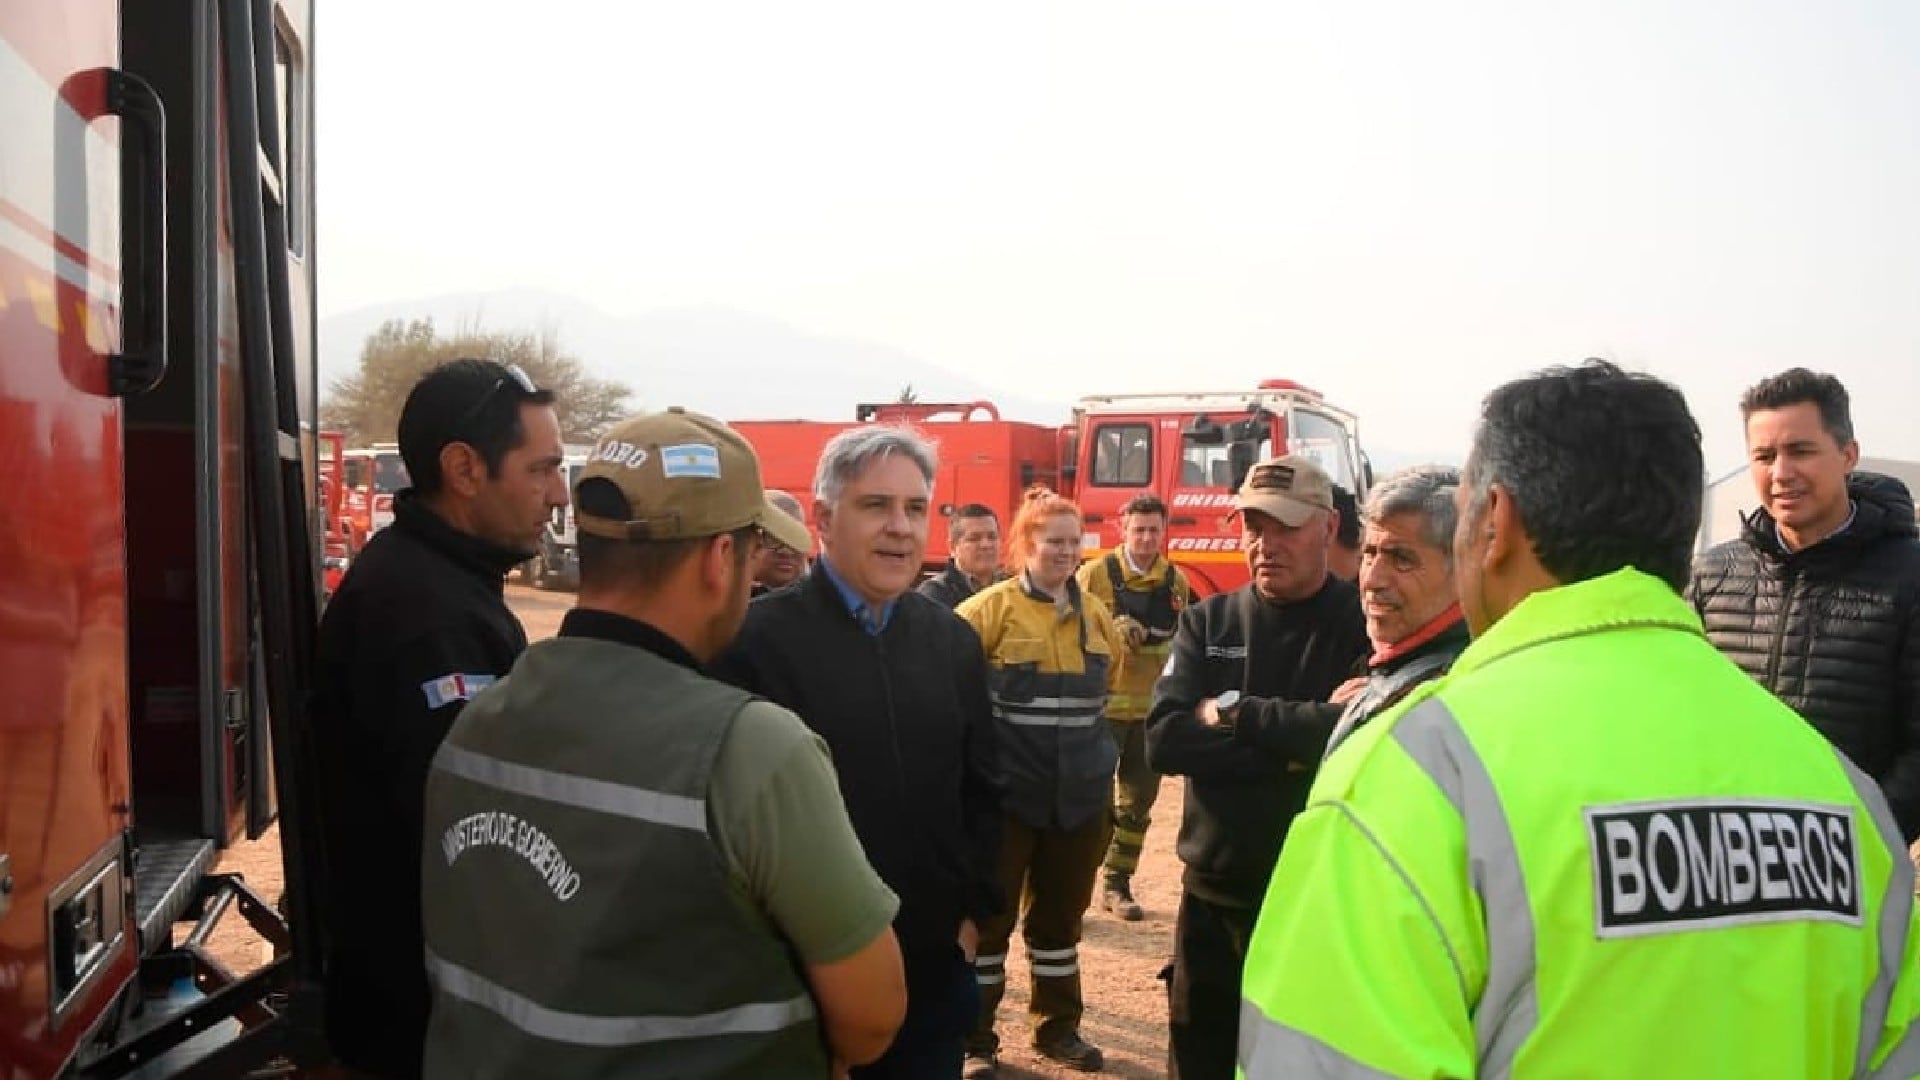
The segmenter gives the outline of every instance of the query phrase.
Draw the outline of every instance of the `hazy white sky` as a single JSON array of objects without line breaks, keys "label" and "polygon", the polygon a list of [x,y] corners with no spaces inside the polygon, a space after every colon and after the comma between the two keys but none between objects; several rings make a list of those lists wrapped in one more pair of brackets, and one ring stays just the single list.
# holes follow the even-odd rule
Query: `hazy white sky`
[{"label": "hazy white sky", "polygon": [[1794,363],[1835,371],[1851,385],[1866,452],[1920,459],[1920,7],[1911,1],[1667,0],[1347,3],[806,3],[322,1],[316,38],[322,314],[413,296],[524,285],[568,292],[622,315],[676,305],[721,305],[782,318],[809,332],[882,341],[997,384],[1063,401],[1091,391],[1237,387],[1269,374],[1297,377],[1361,413],[1368,440],[1443,452],[1463,443],[1480,396],[1499,381],[1543,364],[1600,353],[1679,382],[1707,431],[1710,469],[1739,464],[1739,388]]}]

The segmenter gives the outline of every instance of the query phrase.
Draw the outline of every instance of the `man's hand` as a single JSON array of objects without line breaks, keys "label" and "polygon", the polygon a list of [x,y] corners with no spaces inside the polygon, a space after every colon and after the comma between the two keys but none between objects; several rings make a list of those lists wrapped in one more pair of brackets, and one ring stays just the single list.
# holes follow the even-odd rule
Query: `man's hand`
[{"label": "man's hand", "polygon": [[1230,690],[1217,697],[1205,699],[1195,709],[1196,716],[1205,724],[1212,727],[1229,727],[1233,725],[1234,711],[1240,697],[1238,691]]},{"label": "man's hand", "polygon": [[1363,690],[1369,680],[1364,676],[1352,678],[1343,683],[1333,691],[1329,698],[1330,704],[1346,704]]},{"label": "man's hand", "polygon": [[959,925],[957,941],[967,962],[972,963],[976,960],[979,937],[979,930],[977,925],[972,919],[963,919]]},{"label": "man's hand", "polygon": [[1115,629],[1121,635],[1129,650],[1136,651],[1146,642],[1147,630],[1143,625],[1128,615],[1117,615],[1114,620]]}]

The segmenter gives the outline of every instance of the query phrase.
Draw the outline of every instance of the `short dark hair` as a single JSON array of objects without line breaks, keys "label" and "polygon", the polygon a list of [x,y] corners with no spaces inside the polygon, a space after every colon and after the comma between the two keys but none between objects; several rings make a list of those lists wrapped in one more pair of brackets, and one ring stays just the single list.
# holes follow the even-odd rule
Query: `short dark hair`
[{"label": "short dark hair", "polygon": [[[580,586],[584,589],[639,587],[644,590],[658,585],[710,543],[712,537],[651,541],[608,538],[580,531],[577,535]],[[629,502],[612,481],[602,477],[590,477],[579,482],[574,498],[576,512],[613,521],[625,521],[633,516]],[[757,526],[749,525],[729,532],[735,540],[735,567],[744,567]]]},{"label": "short dark hair", "polygon": [[1330,486],[1333,506],[1338,515],[1338,523],[1334,541],[1341,547],[1350,551],[1359,549],[1361,524],[1359,506],[1355,495],[1342,485],[1335,483]]},{"label": "short dark hair", "polygon": [[1832,374],[1815,372],[1803,367],[1796,367],[1763,380],[1744,391],[1740,403],[1743,421],[1757,411],[1778,409],[1802,403],[1812,403],[1818,406],[1824,427],[1842,447],[1855,438],[1850,412],[1850,397],[1844,385]]},{"label": "short dark hair", "polygon": [[1543,567],[1563,584],[1588,580],[1631,566],[1658,577],[1680,592],[1686,586],[1704,498],[1704,467],[1699,429],[1678,389],[1650,375],[1630,373],[1599,359],[1573,367],[1552,367],[1499,387],[1486,398],[1463,479],[1477,515],[1493,484],[1507,489]]},{"label": "short dark hair", "polygon": [[1123,518],[1137,514],[1146,515],[1158,515],[1164,520],[1169,516],[1166,504],[1157,496],[1151,493],[1141,493],[1132,497],[1122,507],[1119,515]]},{"label": "short dark hair", "polygon": [[949,524],[949,543],[958,538],[966,526],[966,522],[984,518],[994,520],[997,529],[999,523],[997,515],[993,509],[985,504],[977,502],[971,502],[960,506],[952,512]]},{"label": "short dark hair", "polygon": [[523,444],[526,432],[520,417],[521,404],[551,405],[555,395],[545,388],[527,392],[515,370],[497,361],[462,357],[438,365],[421,378],[407,395],[398,424],[398,445],[413,487],[420,495],[435,495],[443,485],[439,459],[444,446],[457,441],[473,446],[485,463],[490,477],[496,476],[507,453]]}]

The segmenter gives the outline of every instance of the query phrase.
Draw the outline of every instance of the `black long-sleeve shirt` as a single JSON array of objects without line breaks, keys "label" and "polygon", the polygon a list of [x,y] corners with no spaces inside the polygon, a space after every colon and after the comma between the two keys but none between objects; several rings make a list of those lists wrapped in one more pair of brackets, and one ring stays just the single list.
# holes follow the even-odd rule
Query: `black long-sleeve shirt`
[{"label": "black long-sleeve shirt", "polygon": [[418,1075],[429,1006],[420,916],[420,875],[425,783],[430,761],[467,699],[507,672],[526,645],[524,630],[503,599],[504,575],[521,557],[453,528],[406,492],[396,502],[394,523],[370,539],[326,608],[319,632],[312,737],[326,870],[322,917],[327,939],[327,1029],[335,1051],[349,1066],[381,1075]]},{"label": "black long-sleeve shirt", "polygon": [[882,630],[872,635],[852,615],[829,572],[754,600],[735,644],[713,667],[714,675],[793,710],[828,743],[851,822],[875,870],[901,899],[895,926],[910,978],[950,978],[961,919],[983,920],[1002,908],[995,874],[1001,831],[1001,799],[985,656],[973,628],[935,601],[914,592],[898,597]]},{"label": "black long-sleeve shirt", "polygon": [[[1185,806],[1176,850],[1187,866],[1183,885],[1202,899],[1229,906],[1254,907],[1260,903],[1292,818],[1303,808],[1320,756],[1342,708],[1325,701],[1340,684],[1361,669],[1369,647],[1356,587],[1330,576],[1312,598],[1279,605],[1260,600],[1251,585],[1232,593],[1217,595],[1184,610],[1147,720],[1146,741],[1149,764],[1162,774],[1186,776]],[[1195,715],[1197,705],[1230,689],[1242,694],[1231,725],[1208,726]]]}]

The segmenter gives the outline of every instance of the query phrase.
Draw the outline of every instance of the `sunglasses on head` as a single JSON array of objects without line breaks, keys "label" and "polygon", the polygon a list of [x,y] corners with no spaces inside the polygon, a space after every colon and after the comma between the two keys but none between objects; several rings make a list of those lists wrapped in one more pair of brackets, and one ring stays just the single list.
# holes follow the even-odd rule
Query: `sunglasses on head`
[{"label": "sunglasses on head", "polygon": [[489,388],[460,418],[452,428],[455,433],[464,433],[503,388],[511,384],[515,385],[523,395],[532,396],[539,392],[529,375],[518,364],[503,364],[504,372]]}]

